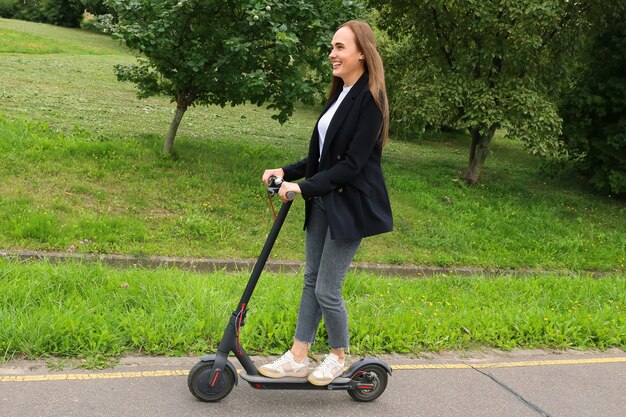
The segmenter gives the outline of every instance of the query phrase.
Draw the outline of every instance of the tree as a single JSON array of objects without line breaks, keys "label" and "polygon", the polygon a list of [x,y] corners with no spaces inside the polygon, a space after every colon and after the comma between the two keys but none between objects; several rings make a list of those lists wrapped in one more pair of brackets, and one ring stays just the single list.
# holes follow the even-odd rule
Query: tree
[{"label": "tree", "polygon": [[522,0],[396,0],[392,2],[369,0],[380,10],[380,24],[390,35],[393,43],[386,53],[393,121],[412,125],[421,129],[445,126],[469,130],[471,138],[468,167],[463,179],[472,185],[478,181],[496,129],[505,128],[507,136],[522,139],[533,154],[562,156],[565,151],[558,140],[561,129],[561,121],[555,103],[555,97],[568,78],[569,71],[583,44],[588,31],[587,14],[594,1]]},{"label": "tree", "polygon": [[626,10],[626,6],[622,4],[620,8],[608,11],[606,23],[602,24],[592,45],[580,77],[572,88],[566,92],[560,110],[564,120],[563,129],[563,140],[573,155],[577,155],[576,167],[586,176],[597,190],[608,193],[626,195]]},{"label": "tree", "polygon": [[320,72],[326,60],[327,47],[337,26],[354,15],[358,9],[352,2],[337,0],[319,0],[314,2],[303,0],[179,0],[110,0],[105,3],[114,10],[118,19],[112,28],[113,34],[143,55],[135,65],[115,66],[118,79],[137,83],[139,98],[160,94],[170,96],[176,103],[176,112],[168,132],[163,151],[166,155],[172,152],[174,139],[185,110],[194,105],[238,105],[248,101],[259,106],[268,103],[268,108],[278,111],[273,117],[282,123],[292,114],[294,101],[310,102],[320,88]]}]

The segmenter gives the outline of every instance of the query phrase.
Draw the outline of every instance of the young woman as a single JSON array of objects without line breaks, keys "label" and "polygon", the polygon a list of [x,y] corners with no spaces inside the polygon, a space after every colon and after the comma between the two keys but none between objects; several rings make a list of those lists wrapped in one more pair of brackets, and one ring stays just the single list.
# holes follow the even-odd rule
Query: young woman
[{"label": "young woman", "polygon": [[[332,39],[330,56],[333,78],[328,103],[314,128],[307,157],[302,160],[280,168],[264,170],[262,180],[266,184],[272,175],[285,179],[278,194],[284,199],[289,191],[301,194],[305,201],[306,259],[303,288],[293,346],[278,360],[260,367],[260,372],[267,377],[295,376],[308,378],[314,385],[327,385],[343,371],[345,355],[344,351],[349,348],[348,317],[342,294],[342,287],[345,275],[363,238],[392,230],[392,213],[381,167],[382,150],[388,139],[389,113],[385,86],[383,65],[376,48],[374,33],[368,24],[360,21],[349,21],[339,28]],[[317,368],[309,375],[308,350],[314,340],[322,316],[327,330],[331,351]],[[305,177],[298,183],[290,182]]]}]

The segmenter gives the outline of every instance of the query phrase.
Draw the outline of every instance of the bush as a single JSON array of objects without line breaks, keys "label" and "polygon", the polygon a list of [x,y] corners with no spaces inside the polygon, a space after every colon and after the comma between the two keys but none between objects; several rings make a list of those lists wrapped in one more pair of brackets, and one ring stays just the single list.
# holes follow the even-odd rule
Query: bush
[{"label": "bush", "polygon": [[79,27],[85,7],[81,0],[0,0],[0,16],[5,17],[37,22],[47,23],[60,26],[71,27]]},{"label": "bush", "polygon": [[81,2],[84,6],[85,10],[91,14],[96,15],[112,14],[113,10],[107,6],[105,0],[81,0]]},{"label": "bush", "polygon": [[46,23],[50,23],[55,25],[69,27],[79,27],[84,10],[84,4],[79,0],[41,0],[41,10],[46,19]]},{"label": "bush", "polygon": [[110,32],[110,26],[112,15],[105,15],[84,17],[81,22],[81,27],[82,29],[97,33],[106,34]]},{"label": "bush", "polygon": [[41,0],[18,0],[16,3],[16,9],[15,14],[11,17],[18,19],[36,22],[45,22],[45,17],[40,7]]},{"label": "bush", "polygon": [[0,17],[5,18],[12,18],[17,10],[17,4],[19,0],[0,0]]},{"label": "bush", "polygon": [[571,153],[579,155],[578,168],[596,189],[603,192],[626,195],[626,74],[623,70],[626,66],[626,12],[622,11],[621,16],[616,16],[608,22],[605,29],[598,35],[591,49],[587,70],[576,85],[564,98],[561,108],[561,113],[564,121],[563,138]]}]

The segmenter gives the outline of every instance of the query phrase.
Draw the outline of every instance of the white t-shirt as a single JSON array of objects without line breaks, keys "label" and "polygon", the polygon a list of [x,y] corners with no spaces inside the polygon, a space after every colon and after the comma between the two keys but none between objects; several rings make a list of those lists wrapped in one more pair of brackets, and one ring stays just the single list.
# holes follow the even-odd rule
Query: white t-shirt
[{"label": "white t-shirt", "polygon": [[335,113],[337,109],[352,87],[343,87],[342,91],[337,99],[320,119],[318,123],[319,145],[320,159],[321,156],[326,134],[329,126]]}]

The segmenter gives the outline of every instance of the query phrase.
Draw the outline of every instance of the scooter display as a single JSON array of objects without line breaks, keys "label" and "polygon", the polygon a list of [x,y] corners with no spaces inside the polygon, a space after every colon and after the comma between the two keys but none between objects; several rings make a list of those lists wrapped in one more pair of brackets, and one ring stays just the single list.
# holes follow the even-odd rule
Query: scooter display
[{"label": "scooter display", "polygon": [[[307,390],[323,390],[327,391],[344,390],[356,401],[366,402],[374,400],[380,396],[386,388],[391,369],[386,363],[377,358],[365,357],[351,364],[341,375],[325,386],[317,386],[310,383],[306,377],[269,378],[260,374],[257,368],[241,345],[240,338],[240,330],[244,323],[249,302],[292,203],[295,194],[291,193],[286,196],[290,200],[282,204],[259,257],[254,267],[238,306],[232,314],[218,347],[217,354],[203,356],[191,369],[188,376],[188,388],[197,399],[204,402],[214,402],[225,398],[238,383],[239,377],[256,389]],[[282,182],[281,178],[271,177],[267,189],[270,197],[277,194]],[[243,369],[239,375],[235,367],[228,358],[231,351],[239,361]]]}]

